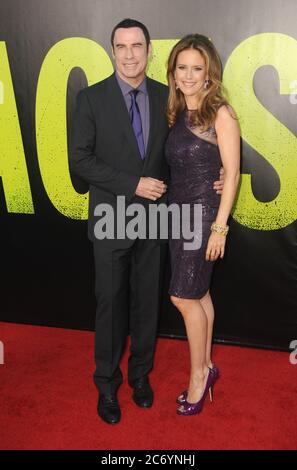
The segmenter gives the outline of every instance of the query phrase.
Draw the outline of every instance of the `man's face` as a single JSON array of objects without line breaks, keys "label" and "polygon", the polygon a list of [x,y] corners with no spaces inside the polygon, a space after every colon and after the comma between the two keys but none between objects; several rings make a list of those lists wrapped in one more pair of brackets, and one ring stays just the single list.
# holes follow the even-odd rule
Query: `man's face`
[{"label": "man's face", "polygon": [[116,70],[121,78],[126,81],[129,82],[141,81],[144,77],[148,59],[148,57],[151,51],[151,45],[148,51],[145,37],[142,30],[137,27],[132,27],[130,28],[120,28],[116,30],[114,38],[113,51],[113,58],[114,56]]}]

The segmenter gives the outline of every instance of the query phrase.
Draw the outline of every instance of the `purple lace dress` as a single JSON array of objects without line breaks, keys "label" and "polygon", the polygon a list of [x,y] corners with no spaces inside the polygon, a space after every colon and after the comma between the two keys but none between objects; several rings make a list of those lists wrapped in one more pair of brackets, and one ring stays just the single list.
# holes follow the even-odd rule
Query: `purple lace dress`
[{"label": "purple lace dress", "polygon": [[165,151],[166,158],[170,167],[171,177],[168,193],[169,204],[190,204],[191,231],[194,227],[193,220],[194,204],[202,204],[202,227],[200,224],[198,230],[202,236],[202,244],[199,249],[184,250],[184,242],[190,242],[182,237],[178,239],[172,238],[172,230],[169,239],[169,245],[171,264],[171,278],[169,294],[181,298],[199,299],[205,295],[209,288],[214,262],[205,260],[206,249],[210,233],[210,226],[216,217],[220,201],[220,197],[213,188],[214,181],[219,179],[219,173],[221,165],[221,160],[217,142],[215,130],[213,127],[204,132],[199,132],[198,128],[193,128],[190,124],[190,111],[184,111],[179,117],[169,134],[166,144]]}]

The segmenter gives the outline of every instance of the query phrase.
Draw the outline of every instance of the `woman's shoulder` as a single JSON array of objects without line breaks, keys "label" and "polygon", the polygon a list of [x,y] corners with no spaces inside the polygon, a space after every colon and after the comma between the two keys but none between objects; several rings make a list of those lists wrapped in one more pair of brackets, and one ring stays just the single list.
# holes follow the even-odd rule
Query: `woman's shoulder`
[{"label": "woman's shoulder", "polygon": [[228,119],[236,119],[237,121],[237,116],[235,111],[231,105],[227,103],[223,104],[218,108],[216,116],[216,121],[224,119],[224,120]]},{"label": "woman's shoulder", "polygon": [[229,129],[233,129],[237,131],[239,128],[239,123],[235,110],[228,104],[224,104],[218,109],[215,121],[215,127],[217,134],[221,131],[224,132],[224,131]]}]

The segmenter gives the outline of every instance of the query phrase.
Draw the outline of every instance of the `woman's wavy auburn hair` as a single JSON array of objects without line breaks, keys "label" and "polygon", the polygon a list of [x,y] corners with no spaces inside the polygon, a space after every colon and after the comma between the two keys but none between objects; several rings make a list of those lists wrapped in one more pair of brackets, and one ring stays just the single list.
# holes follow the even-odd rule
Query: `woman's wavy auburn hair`
[{"label": "woman's wavy auburn hair", "polygon": [[205,60],[207,74],[209,78],[209,84],[206,89],[201,89],[201,100],[199,100],[199,106],[195,114],[191,116],[191,124],[200,127],[202,131],[207,130],[214,122],[218,110],[221,105],[229,105],[223,95],[225,94],[221,80],[222,74],[222,65],[217,51],[209,38],[203,35],[197,34],[191,34],[184,37],[173,47],[168,60],[167,77],[169,88],[169,94],[166,113],[170,128],[174,125],[179,114],[185,109],[186,105],[185,99],[183,94],[176,86],[174,75],[176,67],[178,56],[182,51],[192,49],[198,50]]}]

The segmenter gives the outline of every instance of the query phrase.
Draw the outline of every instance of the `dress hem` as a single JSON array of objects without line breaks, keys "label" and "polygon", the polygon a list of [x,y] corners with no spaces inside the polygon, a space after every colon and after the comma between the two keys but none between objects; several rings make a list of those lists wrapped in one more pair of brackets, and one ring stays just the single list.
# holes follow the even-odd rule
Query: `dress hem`
[{"label": "dress hem", "polygon": [[171,291],[168,291],[168,294],[179,298],[188,299],[199,300],[205,296],[209,290],[208,288],[206,291],[205,291],[200,295],[192,295],[192,296],[188,294],[187,295],[183,295],[177,294]]}]

